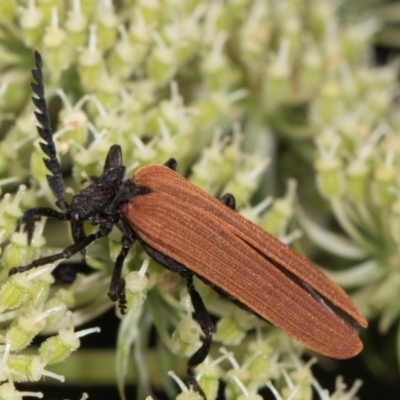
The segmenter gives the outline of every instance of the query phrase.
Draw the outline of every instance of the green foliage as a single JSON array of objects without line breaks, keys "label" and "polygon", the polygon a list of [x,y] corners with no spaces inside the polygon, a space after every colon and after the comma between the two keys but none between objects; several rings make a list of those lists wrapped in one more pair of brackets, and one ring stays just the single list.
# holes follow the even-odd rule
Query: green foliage
[{"label": "green foliage", "polygon": [[[352,290],[354,300],[368,318],[378,317],[382,334],[396,323],[400,333],[400,259],[398,248],[400,237],[399,139],[400,121],[392,106],[396,85],[396,65],[376,68],[371,63],[371,38],[377,28],[376,21],[357,18],[354,14],[341,21],[332,2],[285,0],[180,1],[162,0],[79,1],[4,0],[0,2],[0,185],[5,193],[0,200],[1,278],[0,301],[3,334],[0,398],[18,398],[12,382],[41,379],[45,375],[54,376],[44,367],[68,358],[80,345],[74,326],[86,323],[113,306],[106,294],[120,239],[118,232],[88,248],[87,262],[95,270],[90,276],[79,276],[71,286],[54,284],[50,265],[8,278],[9,269],[66,246],[71,238],[59,225],[37,223],[32,246],[27,248],[25,234],[14,230],[24,209],[54,205],[54,198],[48,186],[32,112],[30,78],[34,48],[43,54],[47,94],[54,125],[56,147],[65,173],[68,195],[78,192],[84,181],[101,173],[106,154],[111,144],[120,143],[129,175],[141,165],[164,162],[172,156],[178,160],[178,171],[215,197],[229,191],[235,195],[241,213],[289,243],[303,231],[311,240],[310,256],[324,249],[325,271],[342,286]],[[310,365],[300,358],[305,350],[287,336],[244,312],[197,280],[196,284],[210,312],[220,318],[211,355],[198,369],[200,382],[210,400],[215,398],[218,378],[226,382],[226,399],[258,399],[257,389],[267,385],[277,399],[311,399],[312,387],[322,399],[354,399],[359,383],[349,390],[338,380],[334,394],[328,395],[313,378]],[[172,398],[178,395],[167,374],[170,368],[183,375],[185,361],[201,340],[197,323],[193,321],[187,295],[179,278],[151,262],[136,274],[146,257],[138,245],[125,262],[124,275],[128,275],[128,314],[121,323],[117,352],[116,379],[122,398],[128,364],[134,360],[140,399],[151,394],[151,385],[161,385]],[[152,326],[157,330],[156,354],[145,346]],[[37,334],[52,334],[38,350],[29,344]],[[267,195],[282,196],[288,177],[297,178],[298,196],[294,181],[290,181],[286,195],[274,201]],[[329,268],[339,256],[348,268],[335,271]],[[197,398],[181,384],[179,399]],[[334,232],[328,222],[334,217],[342,232]]]}]

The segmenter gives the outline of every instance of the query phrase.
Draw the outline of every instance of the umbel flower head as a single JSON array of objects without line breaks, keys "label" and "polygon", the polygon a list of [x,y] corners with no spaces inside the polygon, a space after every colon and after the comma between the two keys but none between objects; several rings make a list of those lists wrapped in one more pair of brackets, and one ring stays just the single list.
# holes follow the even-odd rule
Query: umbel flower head
[{"label": "umbel flower head", "polygon": [[[246,0],[224,2],[188,1],[55,1],[15,0],[0,3],[0,138],[0,213],[1,263],[0,310],[4,328],[1,397],[24,396],[23,386],[13,382],[40,380],[57,361],[68,363],[68,356],[79,347],[79,326],[114,306],[106,296],[114,263],[120,248],[121,238],[117,231],[87,249],[86,262],[94,271],[87,275],[78,274],[72,285],[53,281],[53,264],[8,278],[8,270],[64,248],[71,240],[69,233],[43,219],[36,225],[31,246],[27,246],[26,235],[17,225],[25,209],[54,206],[55,199],[47,181],[32,111],[30,81],[33,50],[38,50],[44,57],[46,86],[54,132],[54,140],[65,178],[67,197],[76,193],[101,173],[110,145],[120,144],[128,177],[141,165],[164,162],[174,156],[179,162],[179,173],[216,198],[229,191],[236,196],[238,212],[302,251],[301,232],[314,243],[303,248],[311,256],[317,256],[332,279],[350,291],[364,315],[379,318],[382,333],[399,322],[398,291],[399,258],[398,113],[392,113],[391,104],[396,91],[396,66],[376,68],[370,64],[370,40],[377,27],[376,22],[347,14],[348,22],[339,19],[335,5],[316,1],[309,2]],[[282,333],[244,311],[196,279],[195,284],[211,314],[219,320],[210,357],[197,369],[198,379],[209,400],[217,397],[218,379],[226,381],[226,399],[259,398],[258,389],[267,386],[276,398],[308,399],[314,390],[321,399],[355,399],[358,382],[349,390],[338,380],[334,394],[324,391],[312,375],[311,366],[300,357],[306,350]],[[172,399],[178,394],[166,375],[170,369],[184,379],[186,358],[197,349],[202,338],[181,279],[146,258],[138,244],[127,256],[123,270],[127,283],[127,314],[120,322],[116,355],[116,372],[110,367],[109,375],[114,375],[122,398],[127,366],[134,359],[140,398],[151,394],[151,386],[161,385]],[[199,395],[180,385],[182,398]],[[50,335],[38,349],[34,344],[41,335]],[[342,233],[334,233],[329,222],[335,219]],[[155,348],[145,345],[156,330]],[[334,271],[334,265],[345,262],[348,268]],[[87,235],[95,229],[87,224]],[[155,361],[157,356],[167,362]]]}]

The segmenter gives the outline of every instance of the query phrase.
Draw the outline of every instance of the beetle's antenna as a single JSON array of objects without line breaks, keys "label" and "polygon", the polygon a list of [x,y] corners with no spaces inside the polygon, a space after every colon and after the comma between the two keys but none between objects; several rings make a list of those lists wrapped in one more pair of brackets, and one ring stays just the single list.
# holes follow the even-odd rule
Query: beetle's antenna
[{"label": "beetle's antenna", "polygon": [[49,158],[43,158],[43,162],[47,168],[52,174],[46,176],[50,187],[57,199],[56,204],[58,207],[64,211],[68,211],[68,206],[64,198],[65,191],[63,178],[61,172],[61,167],[56,155],[55,145],[53,139],[53,134],[50,123],[50,119],[45,98],[45,94],[42,70],[42,59],[40,54],[36,50],[34,53],[36,69],[32,70],[33,77],[37,83],[31,83],[32,91],[39,97],[32,97],[32,101],[39,111],[35,111],[34,113],[37,120],[41,126],[37,126],[37,130],[42,139],[44,139],[46,143],[41,142],[39,143],[42,150]]}]

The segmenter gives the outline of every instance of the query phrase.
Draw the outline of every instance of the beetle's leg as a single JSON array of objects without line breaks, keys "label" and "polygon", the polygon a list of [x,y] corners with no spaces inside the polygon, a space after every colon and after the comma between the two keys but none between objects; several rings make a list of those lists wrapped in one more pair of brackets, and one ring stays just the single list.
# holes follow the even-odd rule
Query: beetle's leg
[{"label": "beetle's leg", "polygon": [[187,365],[187,371],[189,375],[189,381],[194,390],[198,392],[206,399],[206,396],[199,385],[195,375],[195,367],[204,361],[209,353],[212,341],[212,338],[214,330],[211,318],[207,311],[202,299],[195,287],[193,281],[193,274],[188,271],[181,275],[186,278],[187,288],[193,306],[196,319],[199,322],[201,329],[205,336],[203,343],[199,349],[189,358]]},{"label": "beetle's leg", "polygon": [[177,273],[182,275],[189,270],[183,265],[169,257],[158,251],[144,242],[138,239],[143,248],[151,258],[152,258],[161,265],[170,270]]},{"label": "beetle's leg", "polygon": [[131,247],[134,245],[136,238],[134,234],[129,227],[126,226],[124,222],[121,220],[116,224],[123,233],[122,242],[122,247],[118,256],[115,263],[112,277],[108,294],[109,298],[114,302],[119,300],[119,307],[122,314],[125,314],[126,310],[125,283],[125,279],[121,277],[121,273],[123,266],[124,261]]},{"label": "beetle's leg", "polygon": [[[71,223],[72,236],[75,243],[77,243],[83,240],[86,236],[84,229],[83,223],[73,223],[72,225]],[[86,253],[85,249],[81,249],[83,250],[80,250],[82,262],[84,262],[85,264],[86,258]]]},{"label": "beetle's leg", "polygon": [[226,193],[219,199],[221,202],[230,208],[234,210],[236,209],[236,202],[235,198],[232,194],[228,193]]},{"label": "beetle's leg", "polygon": [[86,247],[92,242],[101,238],[108,235],[111,231],[114,224],[111,222],[106,222],[99,226],[99,230],[95,233],[87,236],[79,242],[73,244],[65,249],[61,252],[48,256],[40,258],[24,266],[16,267],[12,268],[9,272],[9,276],[20,272],[24,272],[36,267],[51,263],[61,259],[67,259],[69,258]]},{"label": "beetle's leg", "polygon": [[201,329],[205,336],[205,339],[202,345],[190,358],[187,363],[188,367],[189,381],[194,390],[198,392],[206,399],[206,397],[195,376],[194,370],[196,366],[205,360],[209,352],[212,340],[213,330],[213,324],[211,319],[199,294],[195,288],[193,282],[193,275],[185,266],[165,255],[159,252],[144,242],[140,241],[143,247],[148,254],[152,258],[160,264],[170,270],[179,274],[186,279],[188,292],[189,293],[194,310],[195,316],[200,325]]},{"label": "beetle's leg", "polygon": [[177,166],[177,162],[176,159],[172,158],[169,159],[169,160],[164,163],[164,167],[165,166],[173,170],[174,171],[176,171]]},{"label": "beetle's leg", "polygon": [[105,172],[107,170],[114,167],[123,165],[122,164],[122,154],[121,147],[118,145],[114,145],[110,147],[110,148],[107,155],[103,171]]},{"label": "beetle's leg", "polygon": [[32,239],[34,228],[35,222],[41,217],[45,217],[54,218],[63,221],[69,220],[70,218],[69,214],[65,213],[59,212],[50,208],[39,207],[41,208],[36,208],[25,211],[23,215],[20,220],[20,224],[23,226],[23,231],[27,233],[28,244],[30,244]]},{"label": "beetle's leg", "polygon": [[65,188],[60,165],[56,155],[56,151],[50,121],[50,117],[47,108],[42,71],[42,60],[40,55],[36,50],[34,54],[35,58],[36,69],[32,70],[32,75],[36,82],[37,83],[31,83],[32,90],[38,97],[32,97],[32,101],[39,111],[34,112],[37,120],[41,126],[37,126],[37,130],[40,136],[46,143],[40,142],[39,144],[42,150],[49,158],[44,158],[43,161],[46,167],[52,174],[46,176],[50,187],[57,199],[56,204],[59,208],[66,212],[68,211],[68,205],[64,198]]}]

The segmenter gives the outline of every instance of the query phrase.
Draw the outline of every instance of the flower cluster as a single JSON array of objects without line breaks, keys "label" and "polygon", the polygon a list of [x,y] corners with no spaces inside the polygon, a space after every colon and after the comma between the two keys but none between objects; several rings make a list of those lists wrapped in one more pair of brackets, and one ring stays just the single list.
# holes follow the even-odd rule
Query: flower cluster
[{"label": "flower cluster", "polygon": [[[113,306],[106,295],[113,264],[120,248],[120,237],[117,232],[87,248],[87,263],[96,271],[86,276],[78,274],[73,285],[54,282],[51,265],[8,278],[8,270],[65,247],[71,238],[57,225],[37,223],[31,247],[26,245],[26,235],[16,227],[24,209],[54,205],[54,197],[48,185],[31,106],[29,80],[34,48],[43,54],[47,96],[55,127],[54,140],[66,179],[67,196],[76,193],[91,177],[101,174],[108,149],[114,144],[121,145],[128,175],[141,165],[164,162],[171,157],[178,159],[178,171],[214,197],[229,192],[235,195],[240,213],[288,243],[294,241],[302,229],[318,247],[356,263],[346,271],[327,271],[342,286],[354,289],[357,304],[367,316],[380,315],[383,332],[400,319],[399,270],[400,211],[398,117],[390,112],[395,86],[395,65],[375,69],[370,62],[370,40],[377,27],[376,21],[359,19],[340,21],[335,6],[329,2],[288,0],[283,1],[235,0],[227,2],[191,0],[181,2],[172,0],[71,1],[5,0],[0,3],[0,137],[0,188],[5,192],[0,201],[1,272],[0,311],[4,330],[1,367],[4,390],[15,390],[13,382],[36,380],[51,373],[44,368],[65,358],[79,347],[79,337],[84,333],[73,330]],[[221,297],[198,280],[196,285],[212,315],[219,317],[212,354],[198,369],[199,380],[209,399],[216,399],[218,379],[226,380],[226,399],[259,399],[258,389],[267,386],[276,398],[311,399],[313,389],[323,399],[353,399],[359,384],[348,390],[339,380],[334,394],[329,395],[312,376],[310,365],[300,359],[304,349],[281,333]],[[117,354],[117,381],[122,398],[126,366],[134,350],[137,370],[149,370],[141,375],[139,388],[147,388],[170,369],[182,373],[185,359],[178,357],[156,371],[153,350],[145,348],[152,325],[156,328],[159,355],[170,361],[170,354],[187,357],[197,349],[201,340],[199,326],[193,319],[187,296],[180,278],[147,260],[139,245],[131,251],[124,264],[128,313],[120,324]],[[24,350],[38,334],[54,334],[44,342],[35,355],[25,355]],[[333,215],[343,229],[343,235],[334,234],[327,225],[314,222],[327,220]],[[199,398],[182,385],[178,399]],[[176,395],[171,385],[164,388],[172,396]],[[84,229],[90,234],[95,228],[88,225]],[[228,346],[221,357],[217,349]],[[310,209],[316,218],[307,217]]]}]

